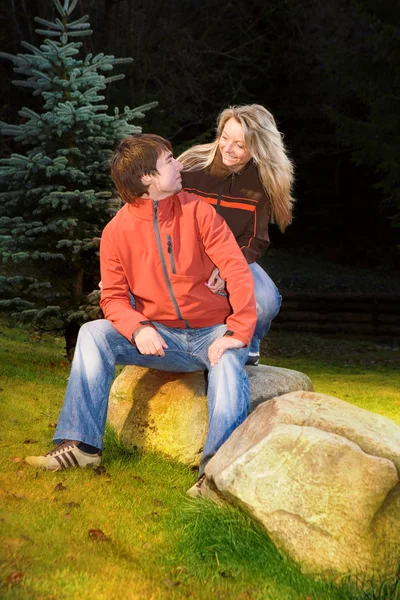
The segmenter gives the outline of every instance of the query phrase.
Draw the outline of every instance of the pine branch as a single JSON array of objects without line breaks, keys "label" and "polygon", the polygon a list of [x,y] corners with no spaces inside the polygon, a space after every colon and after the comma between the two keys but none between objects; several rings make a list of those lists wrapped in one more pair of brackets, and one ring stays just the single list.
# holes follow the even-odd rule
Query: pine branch
[{"label": "pine branch", "polygon": [[18,114],[23,117],[37,119],[41,119],[40,115],[35,112],[32,110],[26,107],[23,107],[19,112]]},{"label": "pine branch", "polygon": [[49,28],[50,29],[57,29],[58,31],[58,26],[51,22],[45,19],[38,17],[34,17],[34,21]]},{"label": "pine branch", "polygon": [[89,18],[87,14],[79,19],[68,24],[68,27],[73,27],[77,25],[82,23],[86,23],[87,22]]},{"label": "pine branch", "polygon": [[60,19],[56,18],[55,21],[58,26],[59,30],[61,31],[65,31],[66,27],[65,24],[60,21]]},{"label": "pine branch", "polygon": [[15,63],[18,62],[20,62],[20,58],[18,56],[12,55],[8,53],[0,51],[0,58],[4,58],[10,60]]},{"label": "pine branch", "polygon": [[[72,1],[69,7],[66,11],[68,16],[73,12],[78,2],[78,0],[72,0]],[[89,17],[84,17],[87,18]]]},{"label": "pine branch", "polygon": [[45,36],[56,37],[60,37],[61,32],[39,29],[34,30],[39,34]]},{"label": "pine branch", "polygon": [[113,60],[113,64],[117,65],[120,64],[129,64],[135,61],[134,60],[134,59],[130,57],[126,57],[128,58],[114,58]]},{"label": "pine branch", "polygon": [[12,84],[20,87],[31,88],[36,89],[38,86],[36,82],[19,80],[12,80]]},{"label": "pine branch", "polygon": [[29,50],[34,54],[42,58],[46,57],[45,56],[43,52],[39,49],[31,44],[25,41],[22,41],[21,44],[23,47]]},{"label": "pine branch", "polygon": [[119,74],[104,78],[104,81],[106,84],[125,79],[125,74]]},{"label": "pine branch", "polygon": [[67,34],[71,37],[75,37],[86,36],[92,35],[93,31],[94,30],[88,30],[84,31],[72,31]]},{"label": "pine branch", "polygon": [[82,23],[80,24],[73,25],[69,24],[67,27],[68,32],[73,31],[81,31],[86,30],[91,27],[89,23]]},{"label": "pine branch", "polygon": [[53,0],[55,6],[60,15],[63,17],[67,16],[66,9],[65,11],[59,0]]}]

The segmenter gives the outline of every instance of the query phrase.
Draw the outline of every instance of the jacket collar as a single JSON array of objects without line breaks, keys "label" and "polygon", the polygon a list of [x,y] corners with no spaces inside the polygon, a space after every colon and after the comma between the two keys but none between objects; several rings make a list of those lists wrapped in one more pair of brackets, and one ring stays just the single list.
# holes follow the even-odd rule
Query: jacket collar
[{"label": "jacket collar", "polygon": [[128,210],[130,214],[136,218],[147,220],[153,220],[155,213],[155,204],[157,204],[158,219],[162,220],[166,220],[175,213],[176,208],[179,204],[179,199],[177,194],[166,197],[161,200],[155,201],[150,198],[135,198],[134,204],[128,204]]}]

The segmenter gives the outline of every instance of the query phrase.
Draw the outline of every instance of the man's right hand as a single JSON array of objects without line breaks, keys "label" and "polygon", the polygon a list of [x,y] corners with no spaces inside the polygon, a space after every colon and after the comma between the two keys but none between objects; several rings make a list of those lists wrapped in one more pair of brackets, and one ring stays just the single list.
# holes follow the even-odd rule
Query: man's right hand
[{"label": "man's right hand", "polygon": [[164,348],[169,348],[165,341],[160,335],[155,328],[147,325],[143,325],[134,330],[133,339],[139,352],[144,355],[152,355],[165,356]]}]

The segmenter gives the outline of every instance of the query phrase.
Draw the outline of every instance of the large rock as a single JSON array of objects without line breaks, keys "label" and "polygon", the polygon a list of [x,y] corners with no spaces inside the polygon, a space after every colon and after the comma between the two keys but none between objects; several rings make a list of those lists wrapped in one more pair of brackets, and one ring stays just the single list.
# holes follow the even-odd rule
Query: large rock
[{"label": "large rock", "polygon": [[198,464],[207,432],[207,403],[204,395],[205,385],[204,374],[200,372],[192,373],[170,373],[139,367],[126,367],[114,382],[110,393],[108,415],[108,421],[116,430],[122,442],[127,446],[158,452],[186,464]]},{"label": "large rock", "polygon": [[313,386],[311,381],[308,376],[301,372],[284,368],[261,365],[257,367],[246,367],[250,383],[251,397],[249,413],[253,412],[259,404],[278,396],[297,391],[313,391]]},{"label": "large rock", "polygon": [[[128,446],[159,452],[169,457],[189,465],[198,465],[201,453],[207,434],[207,402],[205,394],[205,382],[203,372],[189,373],[170,373],[132,366],[124,368],[113,384],[110,395],[108,418],[109,422],[117,431],[123,443]],[[251,388],[251,401],[250,412],[260,403],[275,396],[296,390],[312,390],[312,383],[306,375],[292,370],[261,365],[257,367],[247,367]]]},{"label": "large rock", "polygon": [[353,576],[363,580],[374,579],[381,580],[395,575],[400,561],[400,427],[388,419],[329,396],[310,392],[298,392],[285,395],[260,405],[232,435],[207,465],[203,495],[212,499],[237,505],[261,523],[282,554],[297,562],[304,572],[332,577]]}]

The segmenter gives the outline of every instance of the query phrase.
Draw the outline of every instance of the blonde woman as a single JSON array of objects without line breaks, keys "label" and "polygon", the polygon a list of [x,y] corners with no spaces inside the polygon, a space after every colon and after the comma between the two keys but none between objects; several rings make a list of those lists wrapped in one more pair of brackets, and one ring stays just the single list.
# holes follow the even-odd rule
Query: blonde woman
[{"label": "blonde woman", "polygon": [[[184,190],[198,195],[215,207],[216,211],[223,217],[234,234],[253,274],[257,304],[257,326],[249,348],[248,364],[258,365],[260,352],[259,347],[261,338],[269,331],[272,320],[280,310],[281,297],[273,281],[257,263],[270,244],[268,229],[269,223],[276,223],[283,232],[292,220],[293,199],[291,195],[293,180],[293,166],[286,153],[281,134],[278,130],[273,116],[264,106],[254,104],[227,108],[218,117],[216,139],[211,143],[194,146],[182,154],[178,159],[183,165],[182,177]],[[208,282],[209,289],[215,293],[223,293],[225,283],[215,268]]]}]

